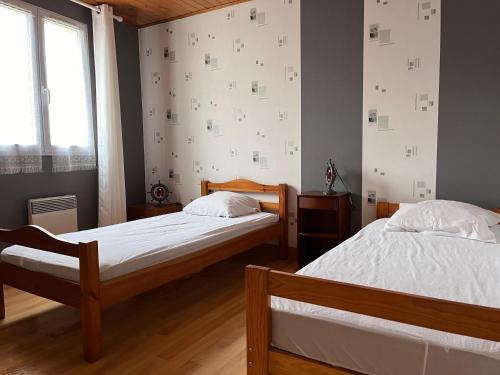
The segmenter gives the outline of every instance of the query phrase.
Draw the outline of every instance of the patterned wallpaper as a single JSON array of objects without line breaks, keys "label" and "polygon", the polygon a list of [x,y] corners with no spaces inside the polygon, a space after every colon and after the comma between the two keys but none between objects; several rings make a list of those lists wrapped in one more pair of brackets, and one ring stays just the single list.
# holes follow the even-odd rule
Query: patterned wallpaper
[{"label": "patterned wallpaper", "polygon": [[159,180],[166,183],[175,194],[174,198],[185,204],[200,195],[200,180],[205,179],[217,182],[238,178],[246,178],[269,184],[284,183],[291,185],[290,204],[290,242],[295,244],[295,194],[300,184],[300,119],[301,115],[300,76],[300,0],[256,0],[203,14],[141,29],[139,33],[144,129],[146,176],[146,189]]},{"label": "patterned wallpaper", "polygon": [[362,183],[363,187],[363,226],[376,218],[376,200],[387,200],[397,202],[409,202],[435,198],[436,180],[440,47],[441,0],[365,0],[364,42],[363,157]]}]

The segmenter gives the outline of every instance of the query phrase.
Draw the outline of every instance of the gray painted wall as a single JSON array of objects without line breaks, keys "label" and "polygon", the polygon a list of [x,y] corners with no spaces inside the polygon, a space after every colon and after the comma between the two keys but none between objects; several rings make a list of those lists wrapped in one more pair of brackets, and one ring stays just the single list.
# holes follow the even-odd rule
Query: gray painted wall
[{"label": "gray painted wall", "polygon": [[[302,190],[321,190],[325,189],[324,180],[325,162],[333,156],[339,171],[353,194],[353,201],[357,209],[352,213],[352,227],[355,232],[361,226],[361,201],[362,135],[363,75],[363,0],[308,0],[301,2],[302,96],[302,183]],[[339,180],[336,184],[336,189],[340,191],[344,190]]]},{"label": "gray painted wall", "polygon": [[497,19],[500,12],[500,2],[496,0],[483,0],[472,3],[466,0],[442,0],[441,55],[438,152],[437,169],[437,198],[465,201],[490,208],[500,206],[500,24]]},{"label": "gray painted wall", "polygon": [[120,95],[124,159],[126,192],[127,203],[132,204],[145,202],[145,172],[144,153],[142,107],[138,34],[138,30],[124,23],[115,22],[115,34],[117,54]]},{"label": "gray painted wall", "polygon": [[[27,223],[27,210],[26,205],[27,199],[32,198],[69,194],[76,194],[78,198],[79,228],[85,229],[97,226],[97,171],[87,171],[63,173],[51,173],[51,157],[43,157],[44,172],[35,174],[0,175],[0,228],[13,228]],[[125,164],[125,174],[128,204],[145,201],[142,119],[138,42],[138,34],[136,29],[125,24],[115,24],[115,35],[116,39],[119,77]],[[90,62],[91,60],[92,91],[95,92],[93,57],[92,30],[91,12],[87,9],[65,0],[27,0],[33,4],[79,21],[88,24]],[[93,95],[94,106],[95,108],[95,95]]]}]

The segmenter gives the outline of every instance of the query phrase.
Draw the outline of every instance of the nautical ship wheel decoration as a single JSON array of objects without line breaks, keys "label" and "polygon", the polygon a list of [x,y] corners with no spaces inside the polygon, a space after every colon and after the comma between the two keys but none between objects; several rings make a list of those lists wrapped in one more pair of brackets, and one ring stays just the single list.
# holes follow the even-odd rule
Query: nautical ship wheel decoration
[{"label": "nautical ship wheel decoration", "polygon": [[337,171],[335,165],[330,158],[329,161],[326,163],[327,167],[325,173],[325,182],[327,186],[327,191],[324,192],[325,195],[330,195],[335,194],[334,187],[334,183],[337,177]]},{"label": "nautical ship wheel decoration", "polygon": [[151,188],[149,193],[153,201],[156,202],[156,206],[159,207],[163,206],[163,202],[167,200],[170,193],[167,186],[166,185],[161,183],[159,180],[157,184],[151,184]]}]

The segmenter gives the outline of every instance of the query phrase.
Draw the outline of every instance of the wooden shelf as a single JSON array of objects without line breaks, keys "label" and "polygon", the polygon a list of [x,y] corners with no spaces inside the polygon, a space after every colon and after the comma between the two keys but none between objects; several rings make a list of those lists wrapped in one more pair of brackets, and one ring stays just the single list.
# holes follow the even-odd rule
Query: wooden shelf
[{"label": "wooden shelf", "polygon": [[348,238],[350,231],[350,206],[348,193],[338,193],[331,195],[326,195],[321,192],[306,192],[298,195],[297,200],[297,227],[298,261],[300,268],[314,260]]},{"label": "wooden shelf", "polygon": [[337,233],[325,232],[307,232],[303,233],[299,233],[300,236],[307,237],[321,238],[332,239],[337,239],[338,237]]}]

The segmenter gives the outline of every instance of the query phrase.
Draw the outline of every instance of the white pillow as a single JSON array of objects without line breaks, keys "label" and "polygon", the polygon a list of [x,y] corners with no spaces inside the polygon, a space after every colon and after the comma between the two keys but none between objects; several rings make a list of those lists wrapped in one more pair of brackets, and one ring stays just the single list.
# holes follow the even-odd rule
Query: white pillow
[{"label": "white pillow", "polygon": [[400,209],[403,208],[419,204],[428,204],[428,202],[435,202],[432,204],[438,205],[443,207],[443,209],[448,209],[450,206],[461,209],[466,210],[472,214],[483,218],[487,223],[489,227],[500,224],[500,214],[490,210],[484,209],[480,207],[467,203],[454,201],[442,200],[430,200],[417,203],[400,203]]},{"label": "white pillow", "polygon": [[183,208],[183,212],[190,214],[203,216],[222,217],[236,217],[258,212],[260,212],[260,206],[259,201],[246,195],[225,191],[220,191],[196,199]]},{"label": "white pillow", "polygon": [[494,226],[498,221],[500,216],[491,211],[488,211],[473,205],[459,202],[439,200],[431,200],[412,204],[408,204],[400,205],[400,209],[389,219],[385,226],[385,231],[403,231],[420,232],[426,234],[439,235],[477,240],[485,242],[497,243],[494,233],[489,228],[489,223]]}]

